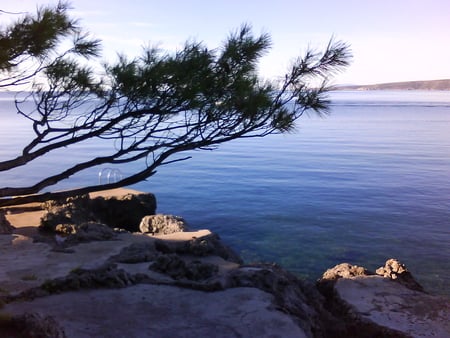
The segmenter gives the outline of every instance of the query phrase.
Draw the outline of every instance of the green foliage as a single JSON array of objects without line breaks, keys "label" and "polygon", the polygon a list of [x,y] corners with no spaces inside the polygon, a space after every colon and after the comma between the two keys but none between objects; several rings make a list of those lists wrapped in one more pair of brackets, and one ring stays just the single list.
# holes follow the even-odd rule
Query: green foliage
[{"label": "green foliage", "polygon": [[[70,56],[81,56],[85,58],[98,57],[100,52],[100,40],[92,39],[78,27],[77,21],[70,18],[67,13],[69,7],[68,3],[60,1],[54,6],[43,7],[39,8],[36,15],[27,14],[0,31],[0,74],[7,73],[8,77],[0,79],[0,87],[8,87],[26,83],[36,77],[41,71]],[[67,50],[61,50],[62,43],[71,37],[72,47]]]},{"label": "green foliage", "polygon": [[29,56],[40,58],[44,57],[53,50],[61,38],[74,31],[75,27],[75,22],[70,20],[65,13],[67,9],[67,4],[63,3],[59,3],[55,8],[46,7],[39,9],[36,16],[28,15],[20,19],[0,34],[0,69],[10,69],[19,64],[18,57]]}]

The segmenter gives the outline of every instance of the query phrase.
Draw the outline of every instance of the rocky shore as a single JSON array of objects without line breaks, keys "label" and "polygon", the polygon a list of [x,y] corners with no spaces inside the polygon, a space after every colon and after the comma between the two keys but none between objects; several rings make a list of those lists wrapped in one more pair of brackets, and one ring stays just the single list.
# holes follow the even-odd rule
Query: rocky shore
[{"label": "rocky shore", "polygon": [[325,272],[320,280],[314,282],[301,280],[279,266],[271,264],[244,264],[238,255],[223,244],[218,235],[206,230],[191,230],[181,217],[156,214],[156,201],[153,195],[121,189],[96,195],[73,198],[63,201],[49,201],[42,205],[29,205],[0,211],[0,288],[0,337],[284,337],[450,337],[450,301],[446,298],[428,294],[415,280],[406,267],[399,260],[391,259],[374,272],[346,263],[339,264]]}]

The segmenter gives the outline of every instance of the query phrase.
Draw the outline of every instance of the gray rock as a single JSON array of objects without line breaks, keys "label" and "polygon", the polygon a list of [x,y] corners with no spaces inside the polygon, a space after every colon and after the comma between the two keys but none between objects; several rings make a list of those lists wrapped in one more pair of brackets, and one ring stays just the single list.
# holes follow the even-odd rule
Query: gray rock
[{"label": "gray rock", "polygon": [[186,230],[186,225],[184,219],[180,217],[171,215],[158,214],[156,215],[148,215],[142,218],[140,223],[139,228],[142,233],[163,234],[170,234],[178,232],[182,232]]},{"label": "gray rock", "polygon": [[115,289],[87,290],[58,294],[29,301],[10,304],[4,309],[10,313],[20,313],[25,309],[38,309],[42,314],[53,316],[64,329],[68,337],[147,337],[151,338],[170,337],[198,338],[205,337],[223,338],[266,337],[300,338],[307,337],[289,315],[272,306],[273,296],[260,290],[245,288],[237,288],[216,292],[206,292],[171,286],[142,284],[125,288]]},{"label": "gray rock", "polygon": [[434,296],[419,291],[412,290],[390,279],[379,276],[361,276],[350,279],[341,278],[335,283],[335,301],[348,310],[347,316],[351,319],[353,325],[358,324],[360,332],[373,332],[378,334],[370,336],[395,337],[450,337],[450,301],[444,297]]},{"label": "gray rock", "polygon": [[226,288],[245,287],[256,288],[269,293],[273,295],[275,306],[293,317],[308,337],[328,337],[328,329],[323,321],[328,320],[328,313],[323,309],[322,305],[324,298],[312,284],[298,278],[282,268],[274,264],[257,264],[251,265],[243,266],[230,272],[227,277]]}]

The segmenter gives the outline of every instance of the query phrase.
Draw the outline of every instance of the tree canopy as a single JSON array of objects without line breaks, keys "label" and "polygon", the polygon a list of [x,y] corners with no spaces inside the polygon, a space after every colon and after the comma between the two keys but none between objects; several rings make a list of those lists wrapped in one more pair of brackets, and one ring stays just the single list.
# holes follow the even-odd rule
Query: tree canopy
[{"label": "tree canopy", "polygon": [[[326,96],[330,76],[346,67],[351,57],[349,48],[345,43],[331,40],[323,52],[310,50],[296,60],[279,81],[262,80],[257,71],[258,61],[270,50],[271,40],[269,34],[254,35],[249,25],[244,25],[229,35],[221,47],[210,49],[201,42],[189,41],[179,50],[172,53],[153,48],[144,49],[142,55],[130,59],[122,55],[115,64],[102,64],[99,57],[100,41],[88,37],[68,14],[68,5],[60,2],[57,6],[38,9],[37,15],[26,15],[0,32],[0,87],[12,88],[25,83],[31,84],[33,89],[29,95],[35,103],[31,110],[18,99],[16,103],[17,112],[31,121],[34,135],[16,158],[0,159],[0,172],[14,170],[63,147],[67,148],[94,139],[108,139],[116,141],[108,154],[93,154],[89,160],[82,161],[42,180],[26,186],[0,187],[0,206],[54,198],[62,194],[77,194],[130,185],[146,179],[154,174],[159,166],[189,158],[177,155],[193,149],[213,149],[220,144],[237,138],[256,137],[293,130],[298,119],[307,111],[322,113],[327,112],[329,103]],[[116,181],[84,187],[65,192],[40,193],[46,189],[84,169],[97,166],[129,163],[143,161],[144,167]],[[69,39],[71,43],[70,48],[62,49]]]}]

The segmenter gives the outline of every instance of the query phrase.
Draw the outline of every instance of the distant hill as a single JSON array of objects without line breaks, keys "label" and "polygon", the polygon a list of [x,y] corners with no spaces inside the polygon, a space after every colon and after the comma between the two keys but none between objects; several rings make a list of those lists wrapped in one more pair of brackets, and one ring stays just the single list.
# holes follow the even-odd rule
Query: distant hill
[{"label": "distant hill", "polygon": [[450,91],[450,79],[444,79],[442,80],[420,81],[397,82],[377,84],[371,85],[348,85],[336,86],[336,90],[439,90]]}]

